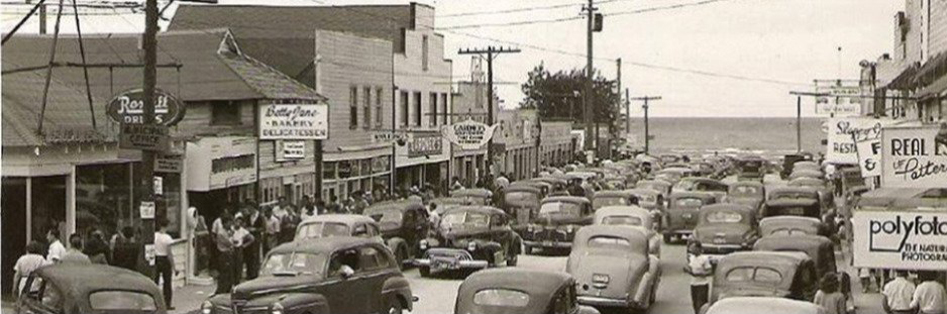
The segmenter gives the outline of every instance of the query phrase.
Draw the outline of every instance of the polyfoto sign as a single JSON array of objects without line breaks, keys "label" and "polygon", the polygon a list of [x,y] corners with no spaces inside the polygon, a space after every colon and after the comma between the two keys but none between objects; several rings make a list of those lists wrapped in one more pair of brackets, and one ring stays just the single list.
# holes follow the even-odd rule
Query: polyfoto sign
[{"label": "polyfoto sign", "polygon": [[323,140],[328,138],[329,127],[328,116],[328,105],[322,104],[269,104],[259,106],[259,138],[265,140]]},{"label": "polyfoto sign", "polygon": [[828,122],[828,129],[826,153],[826,162],[842,164],[860,164],[859,156],[856,145],[858,142],[871,141],[879,141],[882,129],[886,125],[890,123],[890,120],[884,119],[876,119],[869,117],[853,117],[849,118],[831,118]]},{"label": "polyfoto sign", "polygon": [[947,269],[947,212],[897,211],[876,211],[860,210],[853,212],[853,229],[854,235],[853,262],[855,267],[896,269],[939,270]]},{"label": "polyfoto sign", "polygon": [[900,127],[884,128],[882,135],[882,179],[881,183],[883,187],[947,188],[947,122],[938,126]]},{"label": "polyfoto sign", "polygon": [[498,124],[491,126],[471,120],[465,121],[442,127],[442,135],[450,142],[459,146],[464,150],[469,150],[478,149],[490,141],[493,136]]}]

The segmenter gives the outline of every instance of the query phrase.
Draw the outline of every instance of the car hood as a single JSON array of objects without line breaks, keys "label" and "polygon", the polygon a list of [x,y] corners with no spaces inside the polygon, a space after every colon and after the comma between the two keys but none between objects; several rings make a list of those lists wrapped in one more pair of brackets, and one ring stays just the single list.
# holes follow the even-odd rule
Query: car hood
[{"label": "car hood", "polygon": [[461,238],[472,237],[481,235],[489,231],[489,228],[479,227],[473,227],[469,226],[459,225],[460,226],[445,229],[441,229],[441,233],[444,238],[448,240],[453,240]]},{"label": "car hood", "polygon": [[[612,252],[598,252],[582,251],[571,254],[567,263],[568,272],[577,280],[579,294],[591,294],[600,292],[600,296],[616,298],[624,298],[628,295],[635,295],[638,284],[648,269],[648,257],[635,254],[623,254]],[[593,284],[592,279],[594,274],[606,275],[610,278],[606,287],[597,289]],[[585,291],[585,285],[588,285],[589,289]]]},{"label": "car hood", "polygon": [[746,235],[754,231],[752,227],[744,224],[727,223],[725,224],[703,224],[696,227],[694,231],[697,240],[702,243],[713,243],[715,238],[724,238],[726,243],[724,244],[739,244],[743,243]]},{"label": "car hood", "polygon": [[249,300],[261,296],[278,292],[286,292],[293,291],[310,287],[322,280],[322,276],[318,275],[298,275],[296,276],[266,276],[242,283],[233,288],[231,296],[232,300]]}]

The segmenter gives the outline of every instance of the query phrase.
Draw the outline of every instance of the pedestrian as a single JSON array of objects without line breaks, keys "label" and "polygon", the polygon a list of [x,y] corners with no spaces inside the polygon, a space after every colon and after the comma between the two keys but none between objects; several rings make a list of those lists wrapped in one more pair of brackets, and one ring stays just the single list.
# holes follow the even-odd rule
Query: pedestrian
[{"label": "pedestrian", "polygon": [[158,230],[154,234],[155,273],[153,278],[156,284],[162,284],[162,291],[165,302],[169,310],[174,310],[172,303],[172,288],[173,276],[178,273],[174,268],[175,263],[173,253],[170,246],[173,244],[173,239],[167,232],[169,221],[164,218],[158,218],[157,223]]},{"label": "pedestrian", "polygon": [[278,239],[280,231],[280,221],[273,213],[273,207],[267,207],[264,211],[264,215],[266,220],[265,237],[264,236],[265,244],[264,252],[268,252],[277,246],[279,242]]},{"label": "pedestrian", "polygon": [[839,291],[845,296],[846,302],[846,309],[848,313],[855,313],[855,305],[854,298],[852,292],[852,284],[850,275],[846,271],[842,271],[837,273],[839,280]]},{"label": "pedestrian", "polygon": [[233,229],[232,226],[232,218],[228,215],[220,217],[221,227],[221,232],[214,232],[215,239],[218,256],[216,260],[217,274],[217,285],[215,294],[221,294],[230,293],[234,284],[233,274],[235,266],[233,262],[234,256],[234,244],[232,240]]},{"label": "pedestrian", "polygon": [[65,263],[91,263],[91,261],[87,255],[82,252],[83,246],[83,239],[78,233],[70,235],[69,240],[70,244],[70,248],[65,251],[62,255],[60,262]]},{"label": "pedestrian", "polygon": [[188,207],[188,229],[190,230],[192,244],[195,249],[195,260],[194,275],[199,275],[204,271],[210,268],[209,262],[210,250],[213,250],[213,239],[207,226],[203,216],[199,214],[196,207]]},{"label": "pedestrian", "polygon": [[330,195],[328,205],[326,206],[326,210],[328,213],[337,214],[342,212],[341,207],[342,206],[338,203],[338,199],[337,196],[333,194],[334,195]]},{"label": "pedestrian", "polygon": [[437,211],[437,205],[435,202],[431,202],[428,206],[429,210],[428,215],[429,222],[431,226],[436,228],[439,224],[440,220],[440,215]]},{"label": "pedestrian", "polygon": [[235,284],[241,282],[245,278],[243,275],[245,267],[249,276],[249,273],[251,260],[254,256],[252,252],[251,248],[256,241],[254,237],[246,227],[246,218],[244,217],[234,219],[234,230],[232,236],[232,240],[234,243],[234,247],[235,267],[232,268],[235,271],[233,279]]},{"label": "pedestrian", "polygon": [[60,233],[59,229],[55,227],[50,227],[46,235],[47,241],[49,245],[46,258],[51,263],[58,263],[66,252],[66,250],[60,240]]},{"label": "pedestrian", "polygon": [[947,292],[942,284],[937,281],[937,272],[931,271],[923,271],[919,273],[919,279],[921,282],[916,288],[912,297],[910,307],[915,310],[920,314],[945,314],[945,308],[947,300]]},{"label": "pedestrian", "polygon": [[886,313],[893,314],[912,314],[916,311],[911,307],[911,302],[916,288],[915,284],[907,278],[908,273],[904,270],[896,270],[894,280],[885,284],[882,293],[882,304]]},{"label": "pedestrian", "polygon": [[93,263],[100,264],[110,264],[109,259],[111,255],[109,245],[105,242],[103,232],[97,229],[93,229],[90,233],[89,239],[86,244],[84,252],[90,259]]},{"label": "pedestrian", "polygon": [[135,271],[141,247],[135,237],[135,229],[129,226],[127,226],[122,228],[119,236],[113,238],[111,265]]},{"label": "pedestrian", "polygon": [[280,237],[279,243],[284,243],[293,241],[295,235],[295,231],[297,226],[299,222],[299,217],[296,213],[294,209],[289,205],[281,207],[284,208],[284,214],[280,220]]},{"label": "pedestrian", "polygon": [[871,270],[872,269],[863,267],[858,269],[858,274],[860,282],[862,289],[862,293],[868,293],[871,289],[872,284],[871,283],[871,277],[872,279]]},{"label": "pedestrian", "polygon": [[244,249],[244,256],[247,269],[247,279],[250,280],[257,278],[259,272],[261,260],[261,250],[263,242],[262,239],[263,233],[266,227],[266,223],[264,219],[257,209],[255,203],[254,206],[249,208],[249,212],[245,219],[247,220],[246,229],[252,237],[255,240],[246,245]]},{"label": "pedestrian", "polygon": [[839,290],[839,281],[837,275],[834,273],[826,273],[824,277],[820,280],[820,289],[816,293],[812,302],[824,308],[826,314],[843,314],[847,313],[847,307],[845,297]]},{"label": "pedestrian", "polygon": [[18,258],[14,267],[14,277],[12,287],[16,287],[14,294],[14,296],[18,296],[22,292],[26,282],[25,279],[29,277],[32,272],[41,267],[48,264],[48,261],[44,258],[43,253],[44,247],[42,243],[34,240],[29,243],[26,248],[27,252],[26,254]]},{"label": "pedestrian", "polygon": [[273,215],[278,219],[282,220],[283,218],[286,214],[286,208],[288,204],[285,197],[281,196],[278,199],[277,203],[273,208]]},{"label": "pedestrian", "polygon": [[710,277],[713,275],[713,262],[708,254],[702,254],[702,248],[699,242],[692,242],[688,250],[688,264],[686,270],[691,276],[690,286],[692,303],[695,314],[700,313],[700,309],[708,302],[709,296]]}]

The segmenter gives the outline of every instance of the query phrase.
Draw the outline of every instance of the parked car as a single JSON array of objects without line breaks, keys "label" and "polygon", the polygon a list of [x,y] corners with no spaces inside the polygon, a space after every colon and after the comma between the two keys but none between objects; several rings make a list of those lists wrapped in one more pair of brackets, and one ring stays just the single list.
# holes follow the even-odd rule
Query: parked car
[{"label": "parked car", "polygon": [[753,181],[740,181],[729,184],[729,187],[725,202],[745,205],[757,210],[761,207],[765,199],[765,188],[762,183]]},{"label": "parked car", "polygon": [[655,229],[655,223],[649,211],[637,206],[607,206],[596,211],[593,225],[614,225],[627,226],[641,229],[647,236],[649,240],[649,252],[654,255],[660,257],[661,243],[661,236]]},{"label": "parked car", "polygon": [[775,314],[826,314],[825,310],[820,306],[808,301],[791,300],[782,298],[772,297],[732,297],[717,302],[707,308],[701,314],[756,314],[760,313]]},{"label": "parked car", "polygon": [[566,192],[568,182],[564,179],[551,176],[543,176],[531,179],[531,181],[536,181],[548,183],[552,186],[552,190],[548,192],[551,194],[556,193]]},{"label": "parked car", "polygon": [[811,217],[793,216],[784,215],[764,218],[759,221],[760,232],[763,237],[774,235],[826,235],[823,224],[819,219]]},{"label": "parked car", "polygon": [[504,268],[479,271],[466,278],[460,286],[457,292],[454,313],[463,314],[493,314],[510,313],[533,314],[598,314],[599,312],[591,307],[580,305],[577,301],[576,287],[575,280],[568,274],[560,272],[555,272],[522,268]]},{"label": "parked car", "polygon": [[522,240],[512,229],[507,214],[498,208],[480,205],[478,206],[461,206],[447,211],[441,218],[440,223],[436,230],[436,235],[420,241],[419,246],[420,252],[413,264],[418,267],[421,275],[426,277],[433,273],[449,270],[457,270],[480,269],[503,265],[516,266]]},{"label": "parked car", "polygon": [[669,195],[671,194],[671,190],[673,185],[666,181],[660,180],[642,180],[637,183],[636,186],[637,189],[650,189],[659,192],[664,199],[668,199]]},{"label": "parked car", "polygon": [[761,217],[790,216],[795,216],[810,217],[818,219],[821,221],[821,205],[817,199],[776,199],[774,200],[768,200],[763,209]]},{"label": "parked car", "polygon": [[649,244],[648,237],[641,229],[609,225],[594,225],[580,229],[573,242],[573,249],[567,261],[566,271],[576,278],[579,303],[599,307],[611,307],[628,308],[634,310],[646,310],[654,301],[660,280],[661,271],[658,257],[649,253]]},{"label": "parked car", "polygon": [[573,238],[577,229],[592,223],[593,213],[591,203],[587,198],[571,196],[546,197],[542,202],[538,214],[527,227],[526,232],[522,234],[525,252],[530,255],[534,248],[551,249],[567,249],[571,248]]},{"label": "parked car", "polygon": [[815,265],[817,278],[823,278],[824,274],[837,272],[837,268],[834,243],[827,237],[815,235],[794,235],[790,236],[782,235],[773,235],[760,238],[752,248],[757,251],[776,251],[799,252],[806,253],[813,261]]},{"label": "parked car", "polygon": [[160,289],[151,279],[136,272],[121,268],[97,264],[64,263],[42,267],[34,271],[24,279],[24,287],[15,304],[14,313],[56,313],[67,314],[124,313],[166,313],[166,306]]},{"label": "parked car", "polygon": [[659,192],[649,189],[635,189],[624,190],[638,197],[639,202],[638,206],[648,210],[651,212],[653,220],[655,224],[655,230],[660,232],[663,228],[662,221],[663,223],[666,206],[666,202],[663,196]]},{"label": "parked car", "polygon": [[700,210],[698,221],[690,241],[699,242],[704,253],[715,254],[727,254],[735,251],[751,249],[759,237],[756,211],[749,207],[737,204],[715,204],[704,206]]},{"label": "parked car", "polygon": [[482,188],[470,188],[466,189],[454,190],[450,192],[450,197],[461,197],[469,199],[473,205],[492,205],[492,201],[493,193],[489,190]]},{"label": "parked car", "polygon": [[712,179],[699,177],[687,177],[679,181],[672,189],[672,194],[675,192],[705,192],[713,194],[717,199],[719,203],[727,194],[729,187],[728,185],[720,181]]},{"label": "parked car", "polygon": [[834,191],[822,178],[815,178],[804,177],[793,179],[787,185],[791,187],[808,187],[814,189],[818,192],[820,201],[824,212],[830,212],[835,206]]},{"label": "parked car", "polygon": [[683,236],[692,234],[693,230],[697,225],[699,213],[699,209],[704,206],[716,203],[716,197],[712,194],[701,192],[681,192],[672,194],[666,212],[664,219],[662,232],[665,243],[669,243],[673,241],[680,240]]},{"label": "parked car", "polygon": [[528,185],[518,185],[514,184],[504,190],[503,197],[503,203],[500,207],[514,218],[513,225],[517,232],[521,232],[538,213],[540,205],[540,201],[544,198],[544,193],[538,188]]},{"label": "parked car", "polygon": [[379,224],[383,240],[395,255],[397,261],[402,264],[408,262],[419,254],[419,242],[427,237],[430,227],[430,220],[427,209],[422,203],[415,201],[395,201],[374,204],[363,211],[363,215],[370,217]]},{"label": "parked car", "polygon": [[592,204],[593,210],[597,210],[600,208],[607,206],[625,206],[640,203],[637,197],[634,193],[618,190],[612,190],[608,191],[601,191],[595,194],[592,200]]},{"label": "parked car", "polygon": [[471,201],[464,197],[439,197],[431,200],[430,202],[436,205],[435,212],[439,215],[443,215],[443,213],[452,208],[462,206],[473,205]]},{"label": "parked car", "polygon": [[554,189],[553,185],[549,183],[544,181],[528,180],[519,180],[521,181],[516,181],[510,184],[506,189],[513,187],[525,186],[530,187],[536,188],[540,190],[542,195],[548,195]]},{"label": "parked car", "polygon": [[795,163],[799,161],[811,161],[812,159],[811,154],[790,154],[784,156],[783,161],[782,170],[780,173],[781,178],[785,180],[794,170]]},{"label": "parked car", "polygon": [[353,237],[332,237],[315,240],[285,243],[271,250],[267,255],[258,278],[237,285],[231,294],[220,294],[210,297],[201,307],[203,313],[211,314],[250,313],[392,313],[412,310],[414,300],[409,283],[402,275],[397,260],[385,245],[368,239]]},{"label": "parked car", "polygon": [[366,238],[374,240],[380,243],[384,242],[379,224],[373,219],[363,215],[347,214],[324,214],[305,220],[298,225],[296,231],[294,241],[304,241],[331,237],[350,236]]},{"label": "parked car", "polygon": [[730,297],[777,297],[805,301],[811,300],[818,288],[818,279],[816,275],[814,263],[805,253],[795,252],[779,252],[746,251],[730,253],[719,259],[713,276],[712,283],[713,288],[709,300],[710,304]]},{"label": "parked car", "polygon": [[738,181],[753,181],[762,182],[766,172],[765,166],[767,161],[758,156],[744,156],[737,159],[736,165],[738,172]]}]

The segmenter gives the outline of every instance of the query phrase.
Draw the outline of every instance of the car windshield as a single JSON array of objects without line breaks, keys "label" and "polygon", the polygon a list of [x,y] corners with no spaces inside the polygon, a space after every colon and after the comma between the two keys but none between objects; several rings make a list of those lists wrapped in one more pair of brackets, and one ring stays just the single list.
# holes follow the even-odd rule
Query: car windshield
[{"label": "car windshield", "polygon": [[694,190],[697,188],[697,184],[695,181],[687,180],[682,180],[677,183],[674,187],[675,190],[689,191]]},{"label": "car windshield", "polygon": [[596,236],[588,239],[588,246],[594,248],[613,248],[626,249],[630,247],[631,243],[627,240],[622,238],[607,236]]},{"label": "car windshield", "polygon": [[756,282],[771,285],[779,284],[781,282],[782,278],[781,274],[777,271],[769,268],[748,266],[744,267],[738,267],[731,270],[726,274],[726,280],[732,282]]},{"label": "car windshield", "polygon": [[755,186],[734,186],[729,193],[735,195],[753,196],[761,194],[760,193],[760,188]]},{"label": "car windshield", "polygon": [[519,291],[504,289],[487,289],[476,292],[474,296],[473,303],[478,305],[485,306],[514,307],[525,307],[529,302],[529,295]]},{"label": "car windshield", "polygon": [[372,213],[367,215],[379,223],[402,223],[403,213],[399,210],[383,210],[385,211],[380,211]]},{"label": "car windshield", "polygon": [[93,310],[100,311],[142,310],[147,311],[154,311],[158,309],[154,299],[151,295],[145,293],[132,291],[121,291],[103,290],[94,292],[89,295],[89,300],[90,306]]},{"label": "car windshield", "polygon": [[539,202],[538,197],[535,193],[518,191],[514,191],[508,192],[504,195],[504,200],[508,205],[517,206],[529,206],[535,204]]},{"label": "car windshield", "polygon": [[642,219],[639,217],[623,215],[617,215],[613,216],[607,216],[602,219],[602,224],[607,225],[623,225],[642,226]]},{"label": "car windshield", "polygon": [[319,222],[315,223],[309,223],[301,225],[296,235],[296,239],[309,239],[342,236],[350,236],[351,233],[348,226],[342,223],[324,222]]},{"label": "car windshield", "polygon": [[743,217],[740,213],[736,212],[726,211],[714,211],[706,215],[706,221],[710,223],[737,223],[742,221]]},{"label": "car windshield", "polygon": [[628,197],[616,196],[611,196],[609,197],[595,197],[592,202],[593,208],[601,208],[607,206],[620,206],[629,205]]},{"label": "car windshield", "polygon": [[551,218],[576,218],[581,216],[582,207],[580,204],[563,202],[546,202],[540,207],[539,216],[547,216]]},{"label": "car windshield", "polygon": [[489,224],[489,216],[483,213],[468,211],[456,211],[446,214],[441,221],[441,226],[449,228],[461,225],[473,227],[487,227]]},{"label": "car windshield", "polygon": [[703,205],[703,200],[698,198],[679,198],[674,201],[674,205],[678,207],[699,207]]},{"label": "car windshield", "polygon": [[290,253],[281,253],[271,254],[264,263],[261,270],[261,276],[269,276],[307,274],[314,274],[321,273],[325,264],[326,259],[324,254],[305,253],[294,252]]}]

